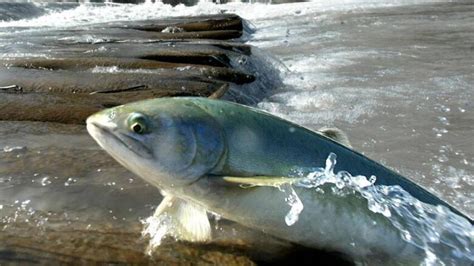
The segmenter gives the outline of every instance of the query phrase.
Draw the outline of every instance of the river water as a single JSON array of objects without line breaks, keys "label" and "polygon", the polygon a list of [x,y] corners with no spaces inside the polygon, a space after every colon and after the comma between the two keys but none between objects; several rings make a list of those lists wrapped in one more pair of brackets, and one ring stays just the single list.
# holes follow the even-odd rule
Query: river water
[{"label": "river water", "polygon": [[[250,22],[257,31],[244,37],[245,42],[258,47],[282,62],[287,68],[279,73],[285,84],[268,91],[255,105],[274,114],[315,130],[325,126],[338,127],[347,133],[354,149],[414,180],[470,216],[474,214],[474,4],[460,1],[427,1],[405,0],[390,1],[336,0],[278,4],[229,2],[221,5],[204,1],[175,6],[159,3],[148,3],[137,5],[95,4],[0,4],[0,40],[13,32],[42,31],[63,27],[118,20],[132,20],[226,12],[236,13]],[[121,167],[106,155],[88,136],[84,127],[28,122],[0,122],[0,221],[6,231],[20,223],[33,224],[39,227],[48,227],[48,222],[72,223],[89,230],[110,225],[115,228],[139,225],[139,220],[149,216],[161,199],[157,191]],[[472,238],[473,227],[464,233]],[[12,45],[3,40],[1,45]]]}]

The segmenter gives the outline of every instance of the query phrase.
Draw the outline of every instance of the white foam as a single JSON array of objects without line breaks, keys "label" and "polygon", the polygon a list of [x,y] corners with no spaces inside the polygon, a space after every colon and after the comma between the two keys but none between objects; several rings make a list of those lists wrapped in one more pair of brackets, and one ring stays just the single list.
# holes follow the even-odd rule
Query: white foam
[{"label": "white foam", "polygon": [[232,13],[236,13],[244,18],[252,20],[261,19],[272,19],[287,14],[302,16],[308,13],[331,11],[336,11],[360,9],[390,6],[398,6],[412,4],[440,2],[431,0],[402,0],[390,1],[368,0],[318,0],[312,2],[271,5],[259,3],[250,4],[246,3],[234,2],[223,4],[216,4],[209,1],[200,1],[197,5],[189,7],[181,4],[174,7],[160,2],[154,3],[147,2],[139,5],[125,4],[115,4],[109,3],[102,5],[96,5],[82,4],[75,8],[66,10],[58,11],[52,10],[46,15],[41,16],[37,18],[14,21],[6,21],[0,22],[0,27],[62,27],[84,25],[88,24],[124,20],[133,20],[156,19],[169,17],[214,14],[218,14],[223,12]]},{"label": "white foam", "polygon": [[390,186],[374,185],[377,177],[353,176],[348,172],[342,171],[335,173],[336,155],[332,153],[327,158],[325,167],[316,170],[301,180],[296,186],[317,190],[322,184],[334,184],[337,189],[333,192],[342,197],[346,195],[342,190],[349,189],[361,194],[368,202],[368,209],[375,213],[381,213],[399,230],[402,238],[407,242],[424,250],[426,254],[422,265],[450,265],[454,263],[464,263],[474,261],[474,228],[468,220],[453,213],[445,206],[434,206],[421,202],[413,197],[399,186]]},{"label": "white foam", "polygon": [[142,231],[142,237],[149,237],[149,244],[147,247],[146,252],[148,255],[152,255],[153,251],[159,246],[161,245],[163,240],[168,236],[174,237],[176,236],[175,229],[171,217],[165,214],[161,214],[163,215],[149,217],[141,221],[145,228]]},{"label": "white foam", "polygon": [[285,199],[286,203],[290,206],[290,210],[286,216],[285,217],[285,223],[289,226],[291,226],[297,222],[299,218],[300,213],[303,211],[304,206],[302,202],[298,196],[296,192],[292,186],[288,184],[284,184],[279,187],[279,190],[286,194],[287,195]]}]

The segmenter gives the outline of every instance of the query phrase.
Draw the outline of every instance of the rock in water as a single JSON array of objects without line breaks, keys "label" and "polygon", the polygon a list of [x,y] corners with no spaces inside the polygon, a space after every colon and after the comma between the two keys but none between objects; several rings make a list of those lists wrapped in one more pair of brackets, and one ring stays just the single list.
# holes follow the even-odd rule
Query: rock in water
[{"label": "rock in water", "polygon": [[[236,41],[224,42],[219,40],[240,37],[244,28],[244,23],[237,15],[223,15],[175,18],[167,20],[155,20],[103,23],[63,30],[53,30],[35,32],[27,36],[14,36],[19,39],[26,38],[37,46],[27,58],[20,53],[22,41],[12,47],[19,52],[2,58],[0,70],[0,120],[17,121],[37,121],[82,124],[89,115],[101,109],[143,99],[171,96],[194,96],[218,98],[223,97],[230,86],[252,84],[257,77],[240,62],[248,62],[252,56],[251,47]],[[89,35],[102,36],[98,39],[73,40],[83,31]],[[49,54],[48,58],[43,58],[42,54]],[[165,30],[175,28],[180,30]],[[204,38],[209,40],[198,40]]]}]

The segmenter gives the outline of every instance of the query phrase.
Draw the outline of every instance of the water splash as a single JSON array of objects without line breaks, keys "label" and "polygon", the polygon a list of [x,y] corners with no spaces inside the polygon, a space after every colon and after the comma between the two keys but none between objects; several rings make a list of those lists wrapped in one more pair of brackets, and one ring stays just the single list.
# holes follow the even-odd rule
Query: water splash
[{"label": "water splash", "polygon": [[[451,212],[447,207],[430,205],[419,201],[399,186],[390,186],[374,185],[377,177],[353,176],[345,171],[334,173],[334,168],[336,164],[336,155],[332,152],[327,158],[325,168],[317,168],[294,186],[317,190],[322,184],[334,184],[335,189],[331,192],[343,197],[347,194],[347,190],[361,194],[368,202],[368,207],[372,212],[383,214],[399,230],[401,238],[407,242],[425,251],[425,257],[421,265],[454,265],[466,263],[466,265],[474,262],[474,229],[468,220]],[[291,209],[286,218],[294,214]],[[294,205],[298,208],[300,203],[296,201]]]},{"label": "water splash", "polygon": [[70,186],[78,181],[76,180],[78,179],[71,177],[69,178],[68,178],[64,184],[64,186]]},{"label": "water splash", "polygon": [[51,184],[53,182],[51,181],[49,176],[46,176],[42,178],[40,182],[42,186],[46,186]]},{"label": "water splash", "polygon": [[45,230],[45,225],[49,219],[48,215],[41,213],[37,212],[37,210],[30,206],[31,200],[27,199],[25,200],[17,200],[12,204],[0,204],[0,232],[8,230],[12,227],[16,227],[21,224],[29,224],[34,226],[42,231]]},{"label": "water splash", "polygon": [[173,233],[174,231],[172,219],[169,215],[165,213],[158,216],[154,215],[145,219],[141,221],[144,226],[142,233],[142,237],[147,237],[150,239],[148,245],[146,249],[146,253],[151,256],[154,250],[159,246],[160,246],[164,238],[168,236],[177,236]]},{"label": "water splash", "polygon": [[[13,20],[0,16],[0,27],[55,27],[74,26],[113,21],[139,20],[181,16],[212,14],[218,14],[222,12],[236,13],[247,19],[268,18],[279,17],[283,11],[300,16],[307,13],[340,10],[351,10],[363,7],[376,7],[397,6],[438,2],[434,0],[401,0],[391,1],[369,0],[354,0],[310,1],[296,5],[290,3],[277,5],[269,5],[272,1],[268,0],[250,1],[230,1],[225,4],[217,4],[207,0],[197,1],[195,5],[189,6],[181,4],[174,6],[158,1],[154,3],[146,2],[138,5],[105,3],[101,4],[95,3],[68,4],[34,3],[27,3],[31,9],[39,9],[30,15],[23,13],[15,12],[21,14]],[[13,14],[13,10],[5,10]]]},{"label": "water splash", "polygon": [[3,148],[3,152],[7,153],[14,152],[24,152],[28,149],[24,146],[6,146]]},{"label": "water splash", "polygon": [[285,217],[285,221],[288,226],[291,226],[297,222],[299,218],[300,213],[303,211],[304,206],[293,187],[289,184],[285,184],[278,187],[280,191],[288,195],[285,199],[286,203],[290,206],[290,210],[286,216]]}]

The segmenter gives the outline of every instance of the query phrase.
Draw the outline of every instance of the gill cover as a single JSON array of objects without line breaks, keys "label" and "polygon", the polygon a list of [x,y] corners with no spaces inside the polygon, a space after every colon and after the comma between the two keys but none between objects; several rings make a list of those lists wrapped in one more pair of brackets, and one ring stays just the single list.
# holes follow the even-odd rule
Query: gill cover
[{"label": "gill cover", "polygon": [[187,110],[187,108],[192,108],[194,115],[190,116],[185,116],[182,120],[185,126],[189,127],[194,137],[196,148],[195,154],[192,163],[194,171],[199,172],[199,177],[210,172],[223,158],[225,154],[225,145],[226,147],[224,132],[216,120],[205,111],[193,103],[185,103],[182,110]]},{"label": "gill cover", "polygon": [[208,172],[216,166],[220,161],[225,149],[225,142],[222,129],[218,123],[206,112],[198,106],[193,103],[185,101],[179,101],[167,102],[165,98],[159,100],[147,102],[147,104],[154,103],[151,107],[142,109],[145,113],[150,110],[154,112],[147,112],[154,124],[153,124],[149,134],[153,135],[153,141],[154,159],[167,174],[177,179],[185,179],[189,181],[195,180]]}]

